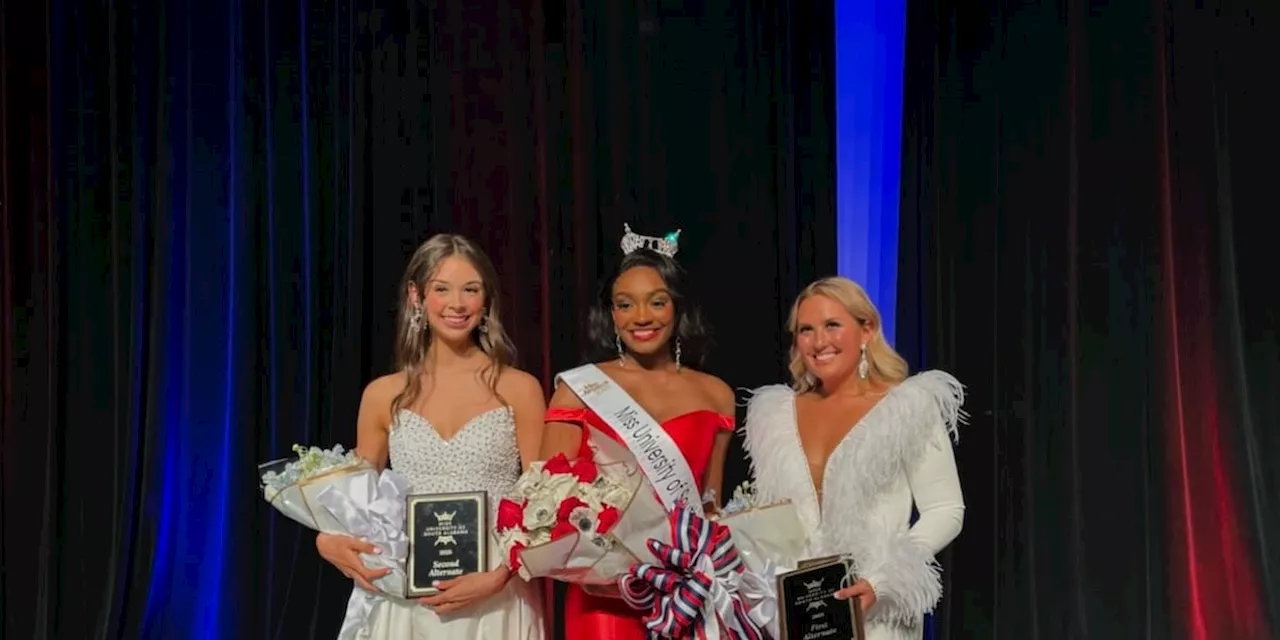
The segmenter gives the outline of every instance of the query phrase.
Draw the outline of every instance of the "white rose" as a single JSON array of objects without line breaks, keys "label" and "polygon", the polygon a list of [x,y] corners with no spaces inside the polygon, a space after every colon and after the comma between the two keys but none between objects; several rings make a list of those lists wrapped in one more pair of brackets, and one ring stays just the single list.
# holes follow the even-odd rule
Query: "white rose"
[{"label": "white rose", "polygon": [[529,471],[521,475],[514,486],[514,491],[517,496],[530,496],[536,494],[542,485],[550,476],[545,472],[536,468],[531,468]]},{"label": "white rose", "polygon": [[557,511],[558,502],[543,498],[539,498],[529,502],[524,511],[523,526],[530,531],[542,528],[549,528],[554,525]]},{"label": "white rose", "polygon": [[588,505],[588,507],[597,513],[605,507],[604,503],[602,501],[602,497],[599,492],[579,492],[583,495],[578,496]]},{"label": "white rose", "polygon": [[569,519],[570,523],[581,532],[589,534],[594,532],[596,528],[597,517],[595,511],[589,507],[577,507],[571,511]]},{"label": "white rose", "polygon": [[517,543],[523,544],[528,547],[529,540],[528,535],[516,528],[511,528],[499,533],[498,536],[500,548],[505,549],[511,549]]},{"label": "white rose", "polygon": [[607,504],[620,508],[628,504],[634,492],[629,488],[622,486],[617,486],[607,490],[602,497],[602,501]]},{"label": "white rose", "polygon": [[568,474],[560,474],[556,475],[549,475],[541,484],[536,495],[537,499],[541,500],[545,499],[550,500],[558,504],[570,495],[576,487],[578,483],[576,476]]}]

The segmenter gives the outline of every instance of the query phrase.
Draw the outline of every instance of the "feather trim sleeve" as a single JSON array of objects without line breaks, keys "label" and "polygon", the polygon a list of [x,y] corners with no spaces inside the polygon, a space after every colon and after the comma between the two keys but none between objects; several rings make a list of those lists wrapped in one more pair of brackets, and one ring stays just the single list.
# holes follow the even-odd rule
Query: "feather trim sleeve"
[{"label": "feather trim sleeve", "polygon": [[790,462],[784,453],[788,450],[787,434],[794,430],[791,422],[794,418],[794,391],[785,385],[769,385],[751,390],[745,418],[740,430],[744,438],[744,449],[760,499],[772,502],[788,498],[788,488],[780,480],[794,474]]},{"label": "feather trim sleeve", "polygon": [[884,537],[863,573],[877,593],[877,603],[871,612],[871,618],[908,623],[934,609],[942,594],[941,569],[934,556],[960,533],[964,507],[950,439],[958,440],[958,426],[968,418],[961,407],[964,399],[962,385],[951,375],[938,371],[929,371],[914,377],[904,384],[904,406],[915,425],[897,425],[915,433],[913,446],[909,446],[902,461],[920,518],[910,529],[897,531]]},{"label": "feather trim sleeve", "polygon": [[968,415],[963,408],[965,397],[964,385],[952,375],[942,371],[932,370],[919,373],[903,384],[910,385],[915,394],[914,400],[927,407],[931,405],[935,407],[942,424],[953,441],[959,442],[959,424],[968,424]]},{"label": "feather trim sleeve", "polygon": [[925,614],[934,609],[942,594],[941,569],[932,552],[908,531],[902,531],[884,540],[883,546],[876,555],[878,562],[861,575],[871,584],[876,596],[876,601],[868,616],[872,621],[887,621],[900,624],[912,624]]}]

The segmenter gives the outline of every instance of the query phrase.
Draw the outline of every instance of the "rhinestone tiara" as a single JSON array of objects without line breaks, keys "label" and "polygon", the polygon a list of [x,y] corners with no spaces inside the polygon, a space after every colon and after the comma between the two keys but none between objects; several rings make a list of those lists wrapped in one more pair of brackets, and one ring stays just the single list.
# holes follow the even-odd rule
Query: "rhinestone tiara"
[{"label": "rhinestone tiara", "polygon": [[673,258],[678,251],[678,241],[681,230],[677,230],[662,237],[648,236],[637,234],[630,228],[629,224],[624,223],[624,235],[621,241],[621,247],[626,255],[642,248],[648,249],[669,257]]}]

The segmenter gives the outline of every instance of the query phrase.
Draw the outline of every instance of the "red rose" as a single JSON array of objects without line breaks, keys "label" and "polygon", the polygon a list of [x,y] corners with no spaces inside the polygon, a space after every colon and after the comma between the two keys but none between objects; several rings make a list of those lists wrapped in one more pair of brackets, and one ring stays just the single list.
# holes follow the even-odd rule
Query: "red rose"
[{"label": "red rose", "polygon": [[519,504],[509,499],[502,499],[500,502],[497,515],[496,530],[500,532],[515,528],[522,528],[524,506]]},{"label": "red rose", "polygon": [[570,534],[578,533],[578,529],[571,523],[566,520],[557,523],[550,533],[550,540],[556,540]]},{"label": "red rose", "polygon": [[597,465],[592,461],[588,459],[579,459],[574,463],[572,472],[581,483],[589,484],[595,481],[599,475]]},{"label": "red rose", "polygon": [[519,557],[520,552],[526,548],[525,544],[518,542],[514,544],[509,553],[508,566],[513,573],[518,571],[521,565]]},{"label": "red rose", "polygon": [[617,523],[620,518],[620,512],[616,507],[610,506],[606,506],[599,514],[597,518],[597,532],[602,534],[607,532]]},{"label": "red rose", "polygon": [[583,501],[576,497],[569,497],[562,501],[559,506],[557,512],[557,523],[568,522],[571,514],[574,509],[589,506]]},{"label": "red rose", "polygon": [[542,469],[546,473],[554,475],[571,473],[572,469],[572,465],[564,454],[560,453],[545,462]]}]

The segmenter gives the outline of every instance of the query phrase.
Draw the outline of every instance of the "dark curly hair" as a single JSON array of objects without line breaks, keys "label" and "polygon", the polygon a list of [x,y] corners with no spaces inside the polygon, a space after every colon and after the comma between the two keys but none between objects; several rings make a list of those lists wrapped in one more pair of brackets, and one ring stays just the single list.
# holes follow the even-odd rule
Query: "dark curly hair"
[{"label": "dark curly hair", "polygon": [[704,321],[699,306],[685,295],[686,272],[674,259],[648,249],[639,249],[626,255],[615,272],[602,282],[595,302],[588,315],[589,360],[598,361],[617,358],[616,331],[612,317],[614,284],[622,274],[636,267],[650,267],[658,272],[671,296],[675,311],[675,325],[672,338],[667,345],[675,357],[675,338],[680,339],[682,364],[696,368],[703,367],[712,343],[710,326]]}]

